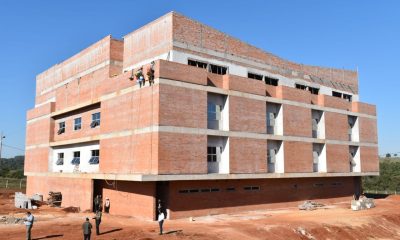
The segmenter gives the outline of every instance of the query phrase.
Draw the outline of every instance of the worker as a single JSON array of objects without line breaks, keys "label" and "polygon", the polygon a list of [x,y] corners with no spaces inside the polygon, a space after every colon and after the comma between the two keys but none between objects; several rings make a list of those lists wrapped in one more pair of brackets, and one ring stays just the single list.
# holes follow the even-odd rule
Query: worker
[{"label": "worker", "polygon": [[99,203],[99,195],[96,195],[95,199],[94,200],[94,208],[93,210],[95,213],[98,209]]},{"label": "worker", "polygon": [[31,214],[32,213],[28,211],[27,213],[27,217],[25,218],[25,222],[24,222],[26,226],[26,234],[27,240],[31,240],[31,230],[33,226],[34,218],[35,217]]},{"label": "worker", "polygon": [[163,224],[165,217],[164,213],[162,213],[164,212],[160,210],[158,213],[158,219],[160,232],[159,235],[162,235],[163,233]]},{"label": "worker", "polygon": [[101,221],[102,216],[102,212],[99,210],[97,210],[96,213],[95,217],[92,218],[95,219],[96,229],[96,235],[100,235],[100,231],[99,228]]},{"label": "worker", "polygon": [[86,217],[86,221],[84,222],[82,226],[83,230],[84,240],[90,240],[91,234],[92,224],[90,222],[88,217]]},{"label": "worker", "polygon": [[154,71],[155,66],[155,62],[153,61],[152,61],[149,69],[147,73],[149,81],[150,87],[153,83],[154,85],[154,77],[155,69]]},{"label": "worker", "polygon": [[105,201],[104,207],[105,213],[109,213],[110,205],[110,201],[108,197],[107,197]]}]

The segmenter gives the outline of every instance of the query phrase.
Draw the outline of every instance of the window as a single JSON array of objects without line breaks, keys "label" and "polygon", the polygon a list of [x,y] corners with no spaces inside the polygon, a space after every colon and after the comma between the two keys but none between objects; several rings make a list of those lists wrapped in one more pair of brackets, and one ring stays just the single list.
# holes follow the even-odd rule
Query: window
[{"label": "window", "polygon": [[89,164],[93,165],[95,164],[99,164],[99,150],[92,150],[91,153],[91,157],[89,161]]},{"label": "window", "polygon": [[219,121],[221,118],[221,106],[211,102],[209,102],[207,106],[208,106],[208,114],[207,116],[209,121]]},{"label": "window", "polygon": [[56,165],[63,165],[64,163],[64,153],[59,153],[58,152],[57,157]]},{"label": "window", "polygon": [[322,183],[317,183],[312,185],[315,187],[322,187],[325,185]]},{"label": "window", "polygon": [[332,91],[332,96],[340,98],[342,97],[342,93],[334,91]]},{"label": "window", "polygon": [[263,78],[263,76],[258,74],[248,72],[248,78],[259,80],[262,80]]},{"label": "window", "polygon": [[225,189],[227,190],[225,191],[232,192],[236,190],[235,187],[229,187]]},{"label": "window", "polygon": [[90,128],[95,128],[96,126],[100,126],[100,112],[99,112],[92,114],[92,121],[90,126],[92,127]]},{"label": "window", "polygon": [[297,89],[306,90],[307,88],[307,86],[305,85],[299,84],[295,84],[295,86]]},{"label": "window", "polygon": [[184,190],[180,190],[177,192],[182,193],[189,193],[189,190],[185,189]]},{"label": "window", "polygon": [[249,191],[259,191],[260,189],[260,187],[258,186],[246,186],[245,185],[244,190]]},{"label": "window", "polygon": [[200,68],[206,69],[207,67],[207,63],[195,60],[192,60],[188,59],[188,65],[193,66]]},{"label": "window", "polygon": [[74,121],[74,130],[80,130],[81,128],[81,117],[77,118],[75,118]]},{"label": "window", "polygon": [[269,164],[271,164],[275,163],[276,159],[276,155],[277,151],[276,149],[269,149],[267,153],[267,160]]},{"label": "window", "polygon": [[73,153],[73,158],[71,162],[71,164],[75,165],[79,165],[80,163],[80,153],[81,152],[77,151]]},{"label": "window", "polygon": [[350,102],[352,101],[352,96],[347,94],[343,94],[343,99],[344,99]]},{"label": "window", "polygon": [[201,189],[201,192],[211,192],[211,189],[209,188],[204,188],[206,189]]},{"label": "window", "polygon": [[213,192],[218,192],[221,190],[218,188],[211,188],[210,191]]},{"label": "window", "polygon": [[189,193],[198,193],[199,191],[199,189],[191,189],[190,188]]},{"label": "window", "polygon": [[278,79],[273,78],[265,76],[264,79],[265,77],[265,82],[267,85],[278,86]]},{"label": "window", "polygon": [[59,128],[57,132],[58,134],[59,135],[65,132],[65,122],[63,121],[64,122],[59,122]]},{"label": "window", "polygon": [[343,184],[340,182],[335,182],[331,184],[332,186],[337,187],[335,186],[340,186]]},{"label": "window", "polygon": [[218,74],[221,75],[225,75],[227,72],[227,68],[225,67],[211,64],[209,65],[210,67],[209,71],[212,73]]},{"label": "window", "polygon": [[319,89],[318,88],[308,87],[308,89],[311,93],[312,94],[318,95],[319,91]]},{"label": "window", "polygon": [[217,162],[217,147],[207,147],[207,162]]}]

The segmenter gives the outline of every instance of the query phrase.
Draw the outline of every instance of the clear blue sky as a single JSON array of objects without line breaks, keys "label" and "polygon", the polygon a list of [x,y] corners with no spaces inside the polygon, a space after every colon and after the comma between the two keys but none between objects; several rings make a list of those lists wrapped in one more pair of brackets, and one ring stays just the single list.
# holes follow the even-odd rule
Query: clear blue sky
[{"label": "clear blue sky", "polygon": [[[0,4],[0,130],[7,136],[5,144],[19,148],[24,148],[26,111],[34,106],[35,76],[55,64],[69,57],[109,34],[118,38],[172,10],[183,14],[279,56],[300,63],[350,69],[359,69],[359,77],[361,101],[376,104],[378,108],[379,153],[400,152],[399,138],[400,130],[398,121],[400,117],[399,104],[400,78],[400,1],[305,1],[250,1],[208,1],[167,1],[163,0],[141,1],[34,1],[2,0]],[[2,156],[9,157],[24,153],[18,150],[5,147]]]}]

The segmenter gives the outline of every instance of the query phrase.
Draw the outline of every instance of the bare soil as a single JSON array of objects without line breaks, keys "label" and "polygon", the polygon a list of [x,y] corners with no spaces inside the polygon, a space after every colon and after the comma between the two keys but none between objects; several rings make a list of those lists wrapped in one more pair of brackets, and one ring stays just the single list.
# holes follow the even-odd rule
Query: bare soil
[{"label": "bare soil", "polygon": [[[112,216],[104,214],[101,225],[101,235],[97,236],[92,232],[92,239],[138,239],[142,240],[163,239],[197,239],[204,240],[209,239],[232,240],[262,239],[275,240],[300,239],[304,240],[311,239],[338,239],[342,240],[353,239],[400,239],[400,196],[390,196],[384,199],[377,199],[375,208],[356,212],[352,211],[349,203],[340,203],[328,206],[312,211],[301,211],[296,208],[274,209],[275,210],[262,209],[258,211],[244,212],[237,214],[208,216],[195,218],[193,222],[188,219],[167,220],[164,225],[165,235],[158,235],[158,223],[129,217]],[[66,209],[43,206],[39,209],[30,211],[35,215],[36,221],[32,230],[33,239],[82,239],[82,224],[86,216],[93,217],[93,213],[74,213]],[[0,190],[0,216],[24,217],[26,210],[13,208],[13,193],[5,192]],[[25,226],[18,224],[0,224],[0,239],[7,239],[11,240],[24,239],[25,235]]]}]

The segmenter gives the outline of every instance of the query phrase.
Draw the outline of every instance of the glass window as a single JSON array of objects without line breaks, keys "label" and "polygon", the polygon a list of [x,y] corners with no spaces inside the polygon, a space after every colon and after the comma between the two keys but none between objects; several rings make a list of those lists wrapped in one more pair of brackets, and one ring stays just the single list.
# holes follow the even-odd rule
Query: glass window
[{"label": "glass window", "polygon": [[56,165],[63,165],[64,161],[64,153],[59,153],[58,152],[57,157]]},{"label": "glass window", "polygon": [[96,150],[92,150],[91,153],[91,157],[89,161],[89,164],[99,164],[99,151],[97,148]]},{"label": "glass window", "polygon": [[77,151],[73,153],[73,158],[71,162],[71,164],[75,165],[79,165],[80,163],[80,153],[81,152]]},{"label": "glass window", "polygon": [[209,102],[207,106],[208,116],[207,114],[208,120],[220,120],[221,110],[221,106],[211,102]]},{"label": "glass window", "polygon": [[74,121],[74,130],[80,130],[81,128],[81,123],[82,121],[80,116],[79,118],[75,118]]},{"label": "glass window", "polygon": [[96,126],[100,126],[100,112],[99,112],[92,114],[92,121],[90,126],[92,127],[90,128],[95,128]]},{"label": "glass window", "polygon": [[57,132],[59,135],[65,132],[65,121],[61,122],[59,122],[59,128]]},{"label": "glass window", "polygon": [[207,161],[210,162],[217,162],[217,147],[208,147],[207,150]]}]

